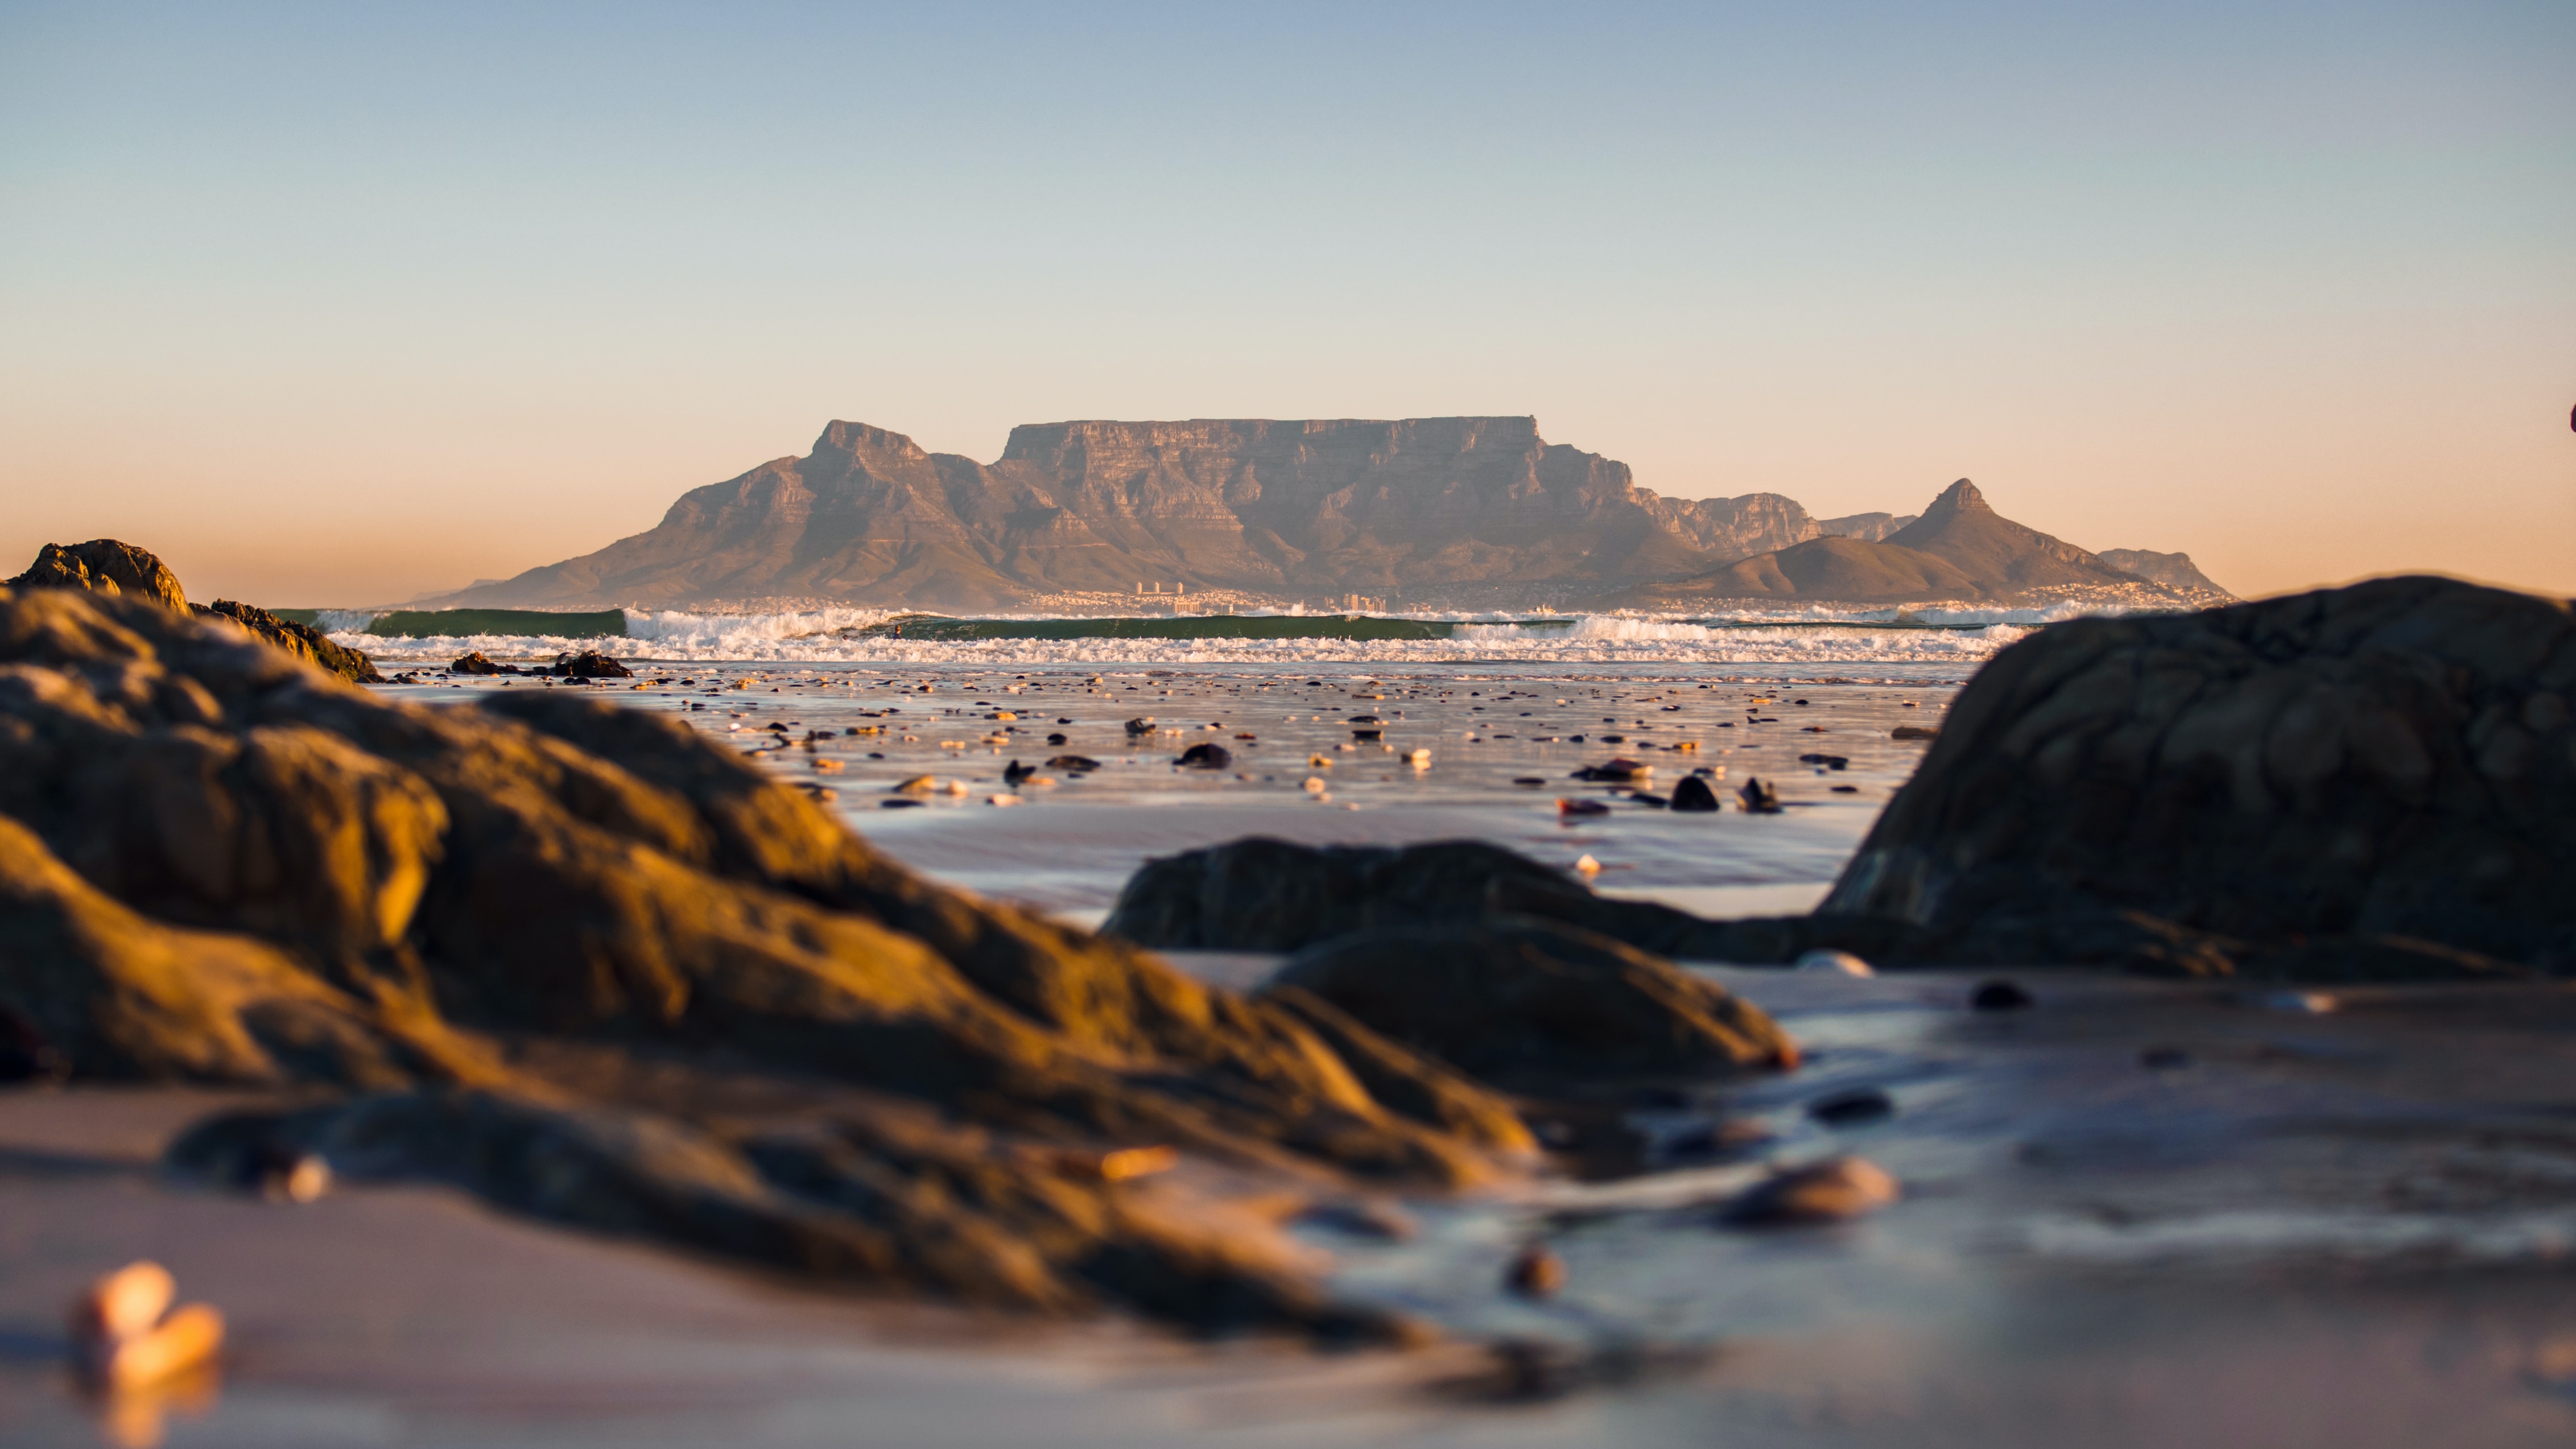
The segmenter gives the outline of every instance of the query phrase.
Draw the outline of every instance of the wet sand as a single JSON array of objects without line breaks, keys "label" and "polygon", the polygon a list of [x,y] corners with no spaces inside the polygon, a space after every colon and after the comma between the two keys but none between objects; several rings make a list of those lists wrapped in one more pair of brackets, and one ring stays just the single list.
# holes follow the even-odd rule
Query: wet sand
[{"label": "wet sand", "polygon": [[[1401,1204],[1418,1231],[1401,1243],[1320,1227],[1299,1229],[1352,1295],[1408,1308],[1450,1331],[1449,1349],[1330,1357],[1272,1345],[1188,1346],[1119,1322],[1046,1329],[820,1292],[680,1255],[519,1223],[442,1190],[363,1188],[294,1208],[168,1188],[148,1168],[168,1133],[235,1097],[168,1091],[0,1092],[0,1439],[25,1444],[97,1443],[97,1420],[61,1370],[60,1307],[89,1274],[149,1254],[234,1320],[220,1399],[167,1427],[177,1444],[1083,1444],[2512,1445],[2568,1442],[2576,1416],[2576,995],[2555,987],[2366,989],[2309,996],[2027,972],[2028,1010],[1972,1012],[1973,973],[1850,977],[1706,967],[1776,1016],[1809,1050],[1795,1075],[1634,1105],[1658,1170],[1616,1182],[1550,1182],[1498,1196]],[[1142,857],[1250,833],[1387,843],[1473,834],[1562,863],[1590,853],[1610,886],[1710,909],[1795,909],[1819,892],[1920,749],[1886,738],[1895,723],[1934,723],[1949,690],[1935,672],[1782,688],[1680,668],[1609,679],[1508,668],[1423,675],[1103,674],[723,672],[751,688],[619,692],[733,738],[791,723],[764,766],[833,791],[856,827],[927,872],[1072,915],[1099,912]],[[1715,1224],[1708,1205],[1766,1168],[1858,1151],[1905,1183],[1896,1207],[1842,1228],[1752,1233]],[[1630,803],[1568,827],[1554,799],[1606,795],[1563,777],[1579,764],[1689,740],[1698,751],[1657,749],[1658,784],[1702,765],[1781,781],[1783,815],[1678,816]],[[1099,772],[992,807],[1003,764],[1073,750],[1102,760]],[[1526,1241],[1546,1241],[1570,1269],[1564,1292],[1538,1304],[1502,1292],[1501,1266]],[[1806,1108],[1855,1088],[1885,1092],[1891,1114],[1828,1127]],[[1276,964],[1258,955],[1181,955],[1184,968],[1241,985]],[[886,810],[887,785],[930,770],[970,792]],[[1241,747],[1234,770],[1175,773],[1169,759],[1203,738]],[[1339,749],[1362,711],[1386,718],[1385,750]],[[1185,730],[1128,750],[1122,721],[1142,713]],[[1763,1136],[1731,1158],[1707,1152],[1717,1123]],[[1802,752],[1846,755],[1846,769],[1776,769]]]},{"label": "wet sand", "polygon": [[[1092,923],[1105,914],[1121,885],[1146,858],[1259,833],[1310,843],[1404,844],[1443,838],[1489,839],[1559,866],[1593,857],[1600,887],[1724,916],[1809,910],[1926,746],[1891,738],[1898,726],[1934,727],[1963,677],[1955,664],[1877,665],[1764,673],[1733,662],[1636,670],[1506,664],[1374,673],[1355,666],[1053,669],[648,667],[595,693],[678,717],[737,744],[793,785],[830,790],[852,827],[917,869],[972,889]],[[1626,790],[1569,779],[1575,769],[1620,756],[1652,766],[1655,794],[1703,768],[1729,806],[1722,814],[1675,814],[1628,801]],[[388,695],[438,701],[495,689],[565,687],[524,680],[389,688]],[[1732,793],[1751,776],[1776,785],[1781,815],[1744,815]],[[1202,742],[1233,756],[1224,770],[1178,769],[1172,761]],[[1609,803],[1607,816],[1561,817],[1558,800]],[[1010,786],[1003,770],[1016,759],[1049,782]],[[1100,762],[1083,776],[1044,763],[1070,753]],[[892,788],[926,774],[937,788],[915,795]],[[1129,735],[1126,720],[1151,717],[1153,734]],[[1841,768],[1800,761],[1805,754],[1840,758]]]}]

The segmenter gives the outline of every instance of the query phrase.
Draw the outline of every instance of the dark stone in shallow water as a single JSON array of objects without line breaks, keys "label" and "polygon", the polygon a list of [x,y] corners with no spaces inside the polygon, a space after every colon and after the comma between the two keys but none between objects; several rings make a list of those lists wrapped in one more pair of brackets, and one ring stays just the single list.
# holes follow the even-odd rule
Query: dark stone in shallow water
[{"label": "dark stone in shallow water", "polygon": [[1997,980],[1983,983],[1974,990],[1969,999],[1971,1009],[1979,1011],[2002,1011],[2024,1009],[2034,1005],[2033,998],[2025,989],[2010,981]]},{"label": "dark stone in shallow water", "polygon": [[1201,743],[1188,747],[1175,763],[1182,768],[1205,769],[1215,770],[1229,768],[1232,763],[1231,753],[1222,746],[1211,743]]},{"label": "dark stone in shallow water", "polygon": [[632,671],[619,660],[594,650],[575,653],[567,651],[558,655],[553,671],[556,676],[577,679],[632,678]]},{"label": "dark stone in shallow water", "polygon": [[1761,1010],[1669,962],[1604,937],[1549,921],[1504,918],[1469,926],[1376,930],[1343,936],[1296,955],[1272,977],[1273,987],[1300,989],[1330,1003],[1379,1034],[1424,1052],[1477,1079],[1536,1093],[1609,1079],[1696,1077],[1795,1066],[1798,1050]]},{"label": "dark stone in shallow water", "polygon": [[1720,801],[1707,779],[1690,775],[1677,782],[1670,799],[1670,808],[1677,812],[1692,813],[1710,813],[1720,811]]}]

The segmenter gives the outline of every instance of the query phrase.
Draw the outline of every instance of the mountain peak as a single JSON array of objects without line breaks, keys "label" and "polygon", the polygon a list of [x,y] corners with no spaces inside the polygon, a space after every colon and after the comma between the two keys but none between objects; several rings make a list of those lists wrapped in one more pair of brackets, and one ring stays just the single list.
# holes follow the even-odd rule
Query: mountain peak
[{"label": "mountain peak", "polygon": [[1956,481],[1941,493],[1926,509],[1923,517],[1927,519],[1965,513],[1980,513],[1991,514],[1995,512],[1969,478],[1963,478]]}]

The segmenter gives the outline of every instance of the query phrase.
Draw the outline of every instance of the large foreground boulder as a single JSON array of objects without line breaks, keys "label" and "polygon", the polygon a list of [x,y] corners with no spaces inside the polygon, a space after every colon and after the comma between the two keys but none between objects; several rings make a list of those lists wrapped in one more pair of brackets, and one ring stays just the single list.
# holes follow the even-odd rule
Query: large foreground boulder
[{"label": "large foreground boulder", "polygon": [[364,1162],[367,1175],[448,1179],[530,1212],[856,1277],[1045,1308],[1119,1302],[1204,1327],[1267,1323],[1326,1333],[1394,1328],[1341,1310],[1279,1257],[1209,1228],[1132,1167],[1172,1148],[1329,1191],[1356,1178],[1455,1186],[1505,1171],[1531,1143],[1511,1101],[1363,1025],[1207,987],[1134,947],[930,884],[877,854],[821,808],[675,720],[547,692],[439,709],[386,701],[218,623],[115,595],[52,589],[0,594],[0,1010],[46,1036],[79,1077],[353,1088],[371,1095],[237,1122],[186,1160],[222,1181],[314,1144]]},{"label": "large foreground boulder", "polygon": [[2071,621],[2003,650],[1964,689],[1916,775],[1891,801],[1821,911],[1895,919],[1947,938],[1991,933],[2004,920],[2093,921],[2128,913],[2319,965],[2346,946],[2358,962],[2422,951],[2425,962],[2474,956],[2561,972],[2576,970],[2576,616],[2561,602],[2439,578],[2401,578],[2186,615]]}]

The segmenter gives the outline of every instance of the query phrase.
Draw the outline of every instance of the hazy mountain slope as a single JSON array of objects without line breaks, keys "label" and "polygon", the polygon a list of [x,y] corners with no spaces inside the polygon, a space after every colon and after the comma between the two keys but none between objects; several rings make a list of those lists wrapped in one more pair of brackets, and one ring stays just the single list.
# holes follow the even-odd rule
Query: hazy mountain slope
[{"label": "hazy mountain slope", "polygon": [[1881,512],[1872,512],[1820,520],[1817,525],[1819,534],[1854,538],[1869,542],[1878,542],[1915,521],[1918,515],[1897,515]]},{"label": "hazy mountain slope", "polygon": [[1976,599],[1984,596],[1978,581],[1948,560],[1907,548],[1838,536],[1825,536],[1781,550],[1737,561],[1698,579],[1663,587],[1667,594],[1693,593],[1722,598],[1764,598],[1886,603]]},{"label": "hazy mountain slope", "polygon": [[2043,586],[2085,584],[2118,585],[2135,579],[2080,548],[1999,516],[1969,480],[1960,479],[1939,495],[1917,520],[1888,536],[1884,543],[1933,555],[1954,564],[1993,594],[2001,595]]},{"label": "hazy mountain slope", "polygon": [[1829,535],[1681,579],[1649,582],[1603,600],[1612,606],[1687,607],[1697,600],[1752,599],[1863,603],[1964,602],[2080,596],[2143,603],[2188,602],[2182,593],[2116,568],[2080,548],[2000,517],[1967,479],[1952,484],[1919,516],[1879,541]]},{"label": "hazy mountain slope", "polygon": [[1532,417],[1360,421],[1071,422],[1017,427],[995,464],[923,451],[902,435],[851,422],[830,423],[807,457],[778,459],[682,496],[657,527],[584,556],[449,596],[440,603],[528,607],[677,606],[769,598],[805,598],[949,608],[985,607],[1066,590],[1132,591],[1140,581],[1269,592],[1419,592],[1445,585],[1556,581],[1606,585],[1704,571],[1715,563],[1813,538],[1817,525],[1796,502],[1771,493],[1712,500],[1666,499],[1635,485],[1626,464],[1541,439]]},{"label": "hazy mountain slope", "polygon": [[2098,556],[2105,563],[2154,582],[2178,588],[2204,590],[2216,595],[2233,598],[2232,594],[2216,584],[2197,568],[2187,553],[2164,553],[2146,550],[2114,549],[2101,551]]}]

